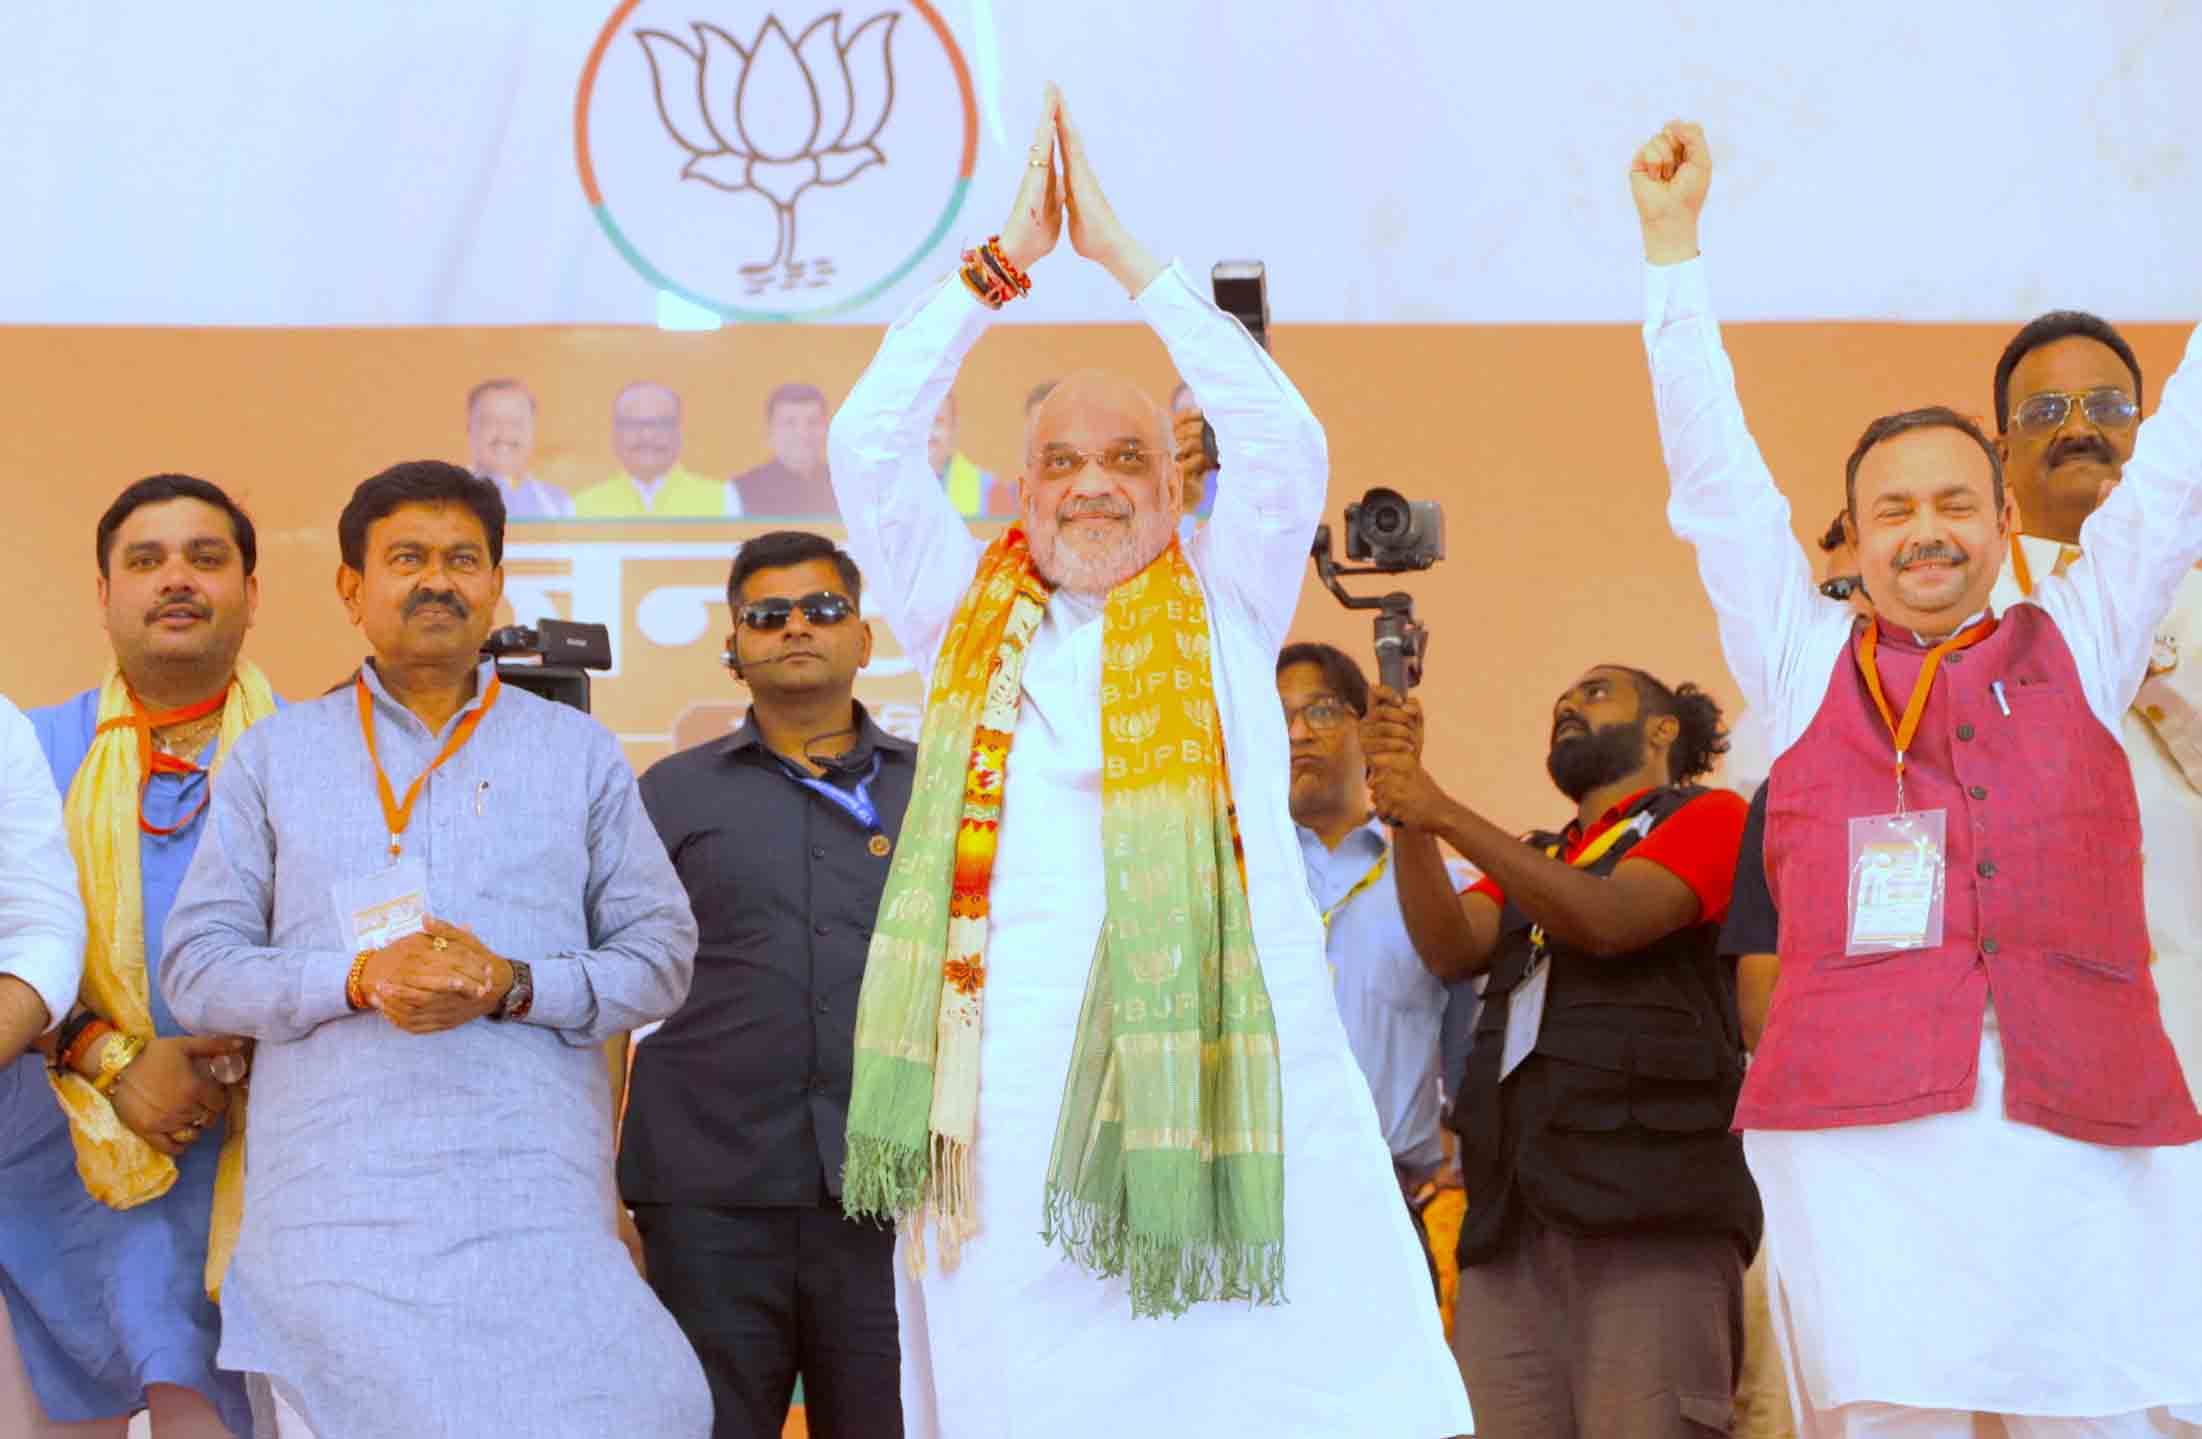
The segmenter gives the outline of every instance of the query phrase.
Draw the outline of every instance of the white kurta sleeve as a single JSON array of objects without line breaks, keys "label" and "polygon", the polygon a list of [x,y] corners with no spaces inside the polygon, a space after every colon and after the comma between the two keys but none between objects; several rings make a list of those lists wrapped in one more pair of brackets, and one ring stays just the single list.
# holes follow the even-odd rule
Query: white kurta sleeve
[{"label": "white kurta sleeve", "polygon": [[2074,658],[2091,709],[2115,735],[2145,676],[2155,635],[2173,603],[2178,586],[2202,556],[2202,357],[2202,328],[2191,334],[2183,362],[2163,389],[2157,412],[2142,426],[2114,493],[2085,520],[2080,533],[2081,557],[2063,573],[2040,580],[2031,597],[2053,617]]},{"label": "white kurta sleeve", "polygon": [[1326,499],[1329,475],[1326,434],[1297,389],[1242,325],[1199,294],[1175,262],[1163,270],[1138,297],[1138,307],[1168,350],[1179,374],[1198,396],[1227,470],[1212,516],[1190,544],[1194,563],[1210,586],[1241,604],[1271,651],[1281,648],[1293,620],[1309,560],[1310,545]]},{"label": "white kurta sleeve", "polygon": [[87,932],[74,862],[65,837],[60,799],[30,722],[12,703],[0,698],[0,973],[15,977],[38,993],[47,1010],[49,1031],[66,1017],[78,995]]},{"label": "white kurta sleeve", "polygon": [[1765,723],[1769,764],[1802,734],[1824,698],[1834,660],[1840,657],[1853,623],[1848,608],[1817,594],[1806,559],[1791,529],[1791,512],[1745,423],[1732,369],[1711,310],[1702,258],[1671,266],[1647,266],[1644,333],[1663,451],[1670,477],[1669,525],[1696,549],[1701,578],[1716,613],[1724,655],[1746,701]]},{"label": "white kurta sleeve", "polygon": [[889,329],[876,356],[835,415],[829,431],[829,463],[834,493],[848,532],[848,548],[896,638],[922,671],[927,673],[957,607],[975,575],[981,549],[928,464],[929,430],[965,356],[987,326],[992,314],[953,276],[926,294]]}]

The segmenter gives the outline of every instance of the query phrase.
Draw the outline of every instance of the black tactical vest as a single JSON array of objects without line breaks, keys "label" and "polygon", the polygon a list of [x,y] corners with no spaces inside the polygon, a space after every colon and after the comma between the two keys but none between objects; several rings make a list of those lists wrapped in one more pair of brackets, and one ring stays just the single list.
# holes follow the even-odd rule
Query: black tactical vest
[{"label": "black tactical vest", "polygon": [[[1763,1211],[1732,1122],[1745,1070],[1733,964],[1717,954],[1718,924],[1700,922],[1627,956],[1599,959],[1546,936],[1549,972],[1542,1024],[1533,1050],[1501,1084],[1499,1072],[1511,995],[1529,973],[1532,922],[1508,902],[1468,1062],[1452,1108],[1469,1205],[1457,1252],[1463,1266],[1491,1259],[1510,1243],[1522,1205],[1551,1229],[1582,1235],[1669,1232],[1730,1233],[1748,1262],[1762,1235]],[[1705,790],[1693,785],[1654,789],[1630,805],[1619,823],[1657,825]],[[1628,834],[1585,870],[1608,875],[1642,837]],[[1542,849],[1560,843],[1559,835],[1537,833],[1527,841]]]}]

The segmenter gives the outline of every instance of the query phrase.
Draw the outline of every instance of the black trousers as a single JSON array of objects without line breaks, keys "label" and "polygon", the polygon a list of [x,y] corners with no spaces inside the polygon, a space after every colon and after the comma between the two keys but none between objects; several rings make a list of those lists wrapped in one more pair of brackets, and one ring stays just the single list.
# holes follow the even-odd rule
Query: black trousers
[{"label": "black trousers", "polygon": [[714,1439],[780,1439],[797,1375],[803,1376],[807,1426],[815,1439],[895,1439],[902,1434],[897,1316],[894,1303],[892,1230],[844,1219],[837,1206],[817,1208],[739,1208],[681,1205],[637,1205],[634,1213],[644,1244],[649,1283],[688,1337],[707,1374],[715,1407]]}]

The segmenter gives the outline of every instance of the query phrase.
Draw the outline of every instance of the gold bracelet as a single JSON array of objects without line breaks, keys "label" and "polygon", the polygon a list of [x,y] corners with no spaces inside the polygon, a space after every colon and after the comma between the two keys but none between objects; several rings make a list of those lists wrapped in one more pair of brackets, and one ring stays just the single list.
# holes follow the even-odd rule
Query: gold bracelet
[{"label": "gold bracelet", "polygon": [[146,1043],[143,1039],[117,1031],[116,1039],[102,1048],[97,1071],[91,1081],[95,1089],[103,1095],[110,1095],[124,1072],[144,1051]]},{"label": "gold bracelet", "polygon": [[374,951],[362,950],[356,956],[349,970],[345,988],[346,1001],[350,1009],[355,1012],[363,1011],[369,1007],[367,999],[361,987],[365,969]]}]

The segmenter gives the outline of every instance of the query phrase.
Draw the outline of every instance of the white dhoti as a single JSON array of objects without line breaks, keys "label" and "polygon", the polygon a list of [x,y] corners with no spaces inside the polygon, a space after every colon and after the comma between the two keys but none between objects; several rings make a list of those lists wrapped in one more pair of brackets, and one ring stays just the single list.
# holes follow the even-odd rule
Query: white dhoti
[{"label": "white dhoti", "polygon": [[2078,1142],[2004,1117],[2001,1046],[1991,1010],[1982,1040],[1975,1100],[1967,1110],[1889,1125],[1814,1131],[1754,1131],[1746,1134],[1746,1154],[1765,1204],[1774,1325],[1795,1401],[1799,1439],[1862,1435],[1975,1436],[1971,1414],[2010,1416],[2002,1431],[2014,1436],[2202,1435],[2202,1143],[2160,1148],[2118,1148]]}]

